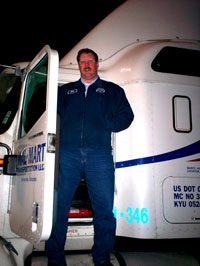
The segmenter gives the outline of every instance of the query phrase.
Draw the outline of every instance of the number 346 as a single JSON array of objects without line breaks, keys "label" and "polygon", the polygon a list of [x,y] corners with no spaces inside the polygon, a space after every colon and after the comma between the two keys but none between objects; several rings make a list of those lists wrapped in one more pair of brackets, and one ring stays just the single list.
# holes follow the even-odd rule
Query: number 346
[{"label": "number 346", "polygon": [[146,208],[142,208],[140,212],[140,209],[138,208],[136,208],[134,212],[131,207],[128,207],[126,211],[128,215],[128,217],[126,217],[127,222],[130,223],[134,221],[138,222],[136,223],[140,223],[140,222],[144,224],[147,224],[149,219],[148,214],[148,210]]}]

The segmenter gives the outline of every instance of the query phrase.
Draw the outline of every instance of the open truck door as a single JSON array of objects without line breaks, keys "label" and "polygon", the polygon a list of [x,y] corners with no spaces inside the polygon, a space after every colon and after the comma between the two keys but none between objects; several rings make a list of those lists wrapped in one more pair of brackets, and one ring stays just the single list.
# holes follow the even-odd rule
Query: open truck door
[{"label": "open truck door", "polygon": [[16,159],[16,173],[12,178],[10,213],[10,225],[13,232],[32,243],[36,243],[42,240],[46,240],[50,234],[52,226],[53,200],[54,180],[55,148],[56,126],[57,101],[58,71],[58,55],[56,51],[51,50],[49,46],[45,46],[28,66],[24,79],[20,101],[18,118],[15,136],[13,146],[13,153]]}]

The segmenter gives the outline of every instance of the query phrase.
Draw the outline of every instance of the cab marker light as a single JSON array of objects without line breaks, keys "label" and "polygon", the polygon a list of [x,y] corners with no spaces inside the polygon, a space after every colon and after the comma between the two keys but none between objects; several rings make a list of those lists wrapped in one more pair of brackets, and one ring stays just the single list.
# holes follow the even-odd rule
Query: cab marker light
[{"label": "cab marker light", "polygon": [[51,153],[55,153],[56,147],[56,135],[51,133],[48,133],[47,140],[47,152]]},{"label": "cab marker light", "polygon": [[0,167],[3,167],[4,163],[4,159],[0,158]]}]

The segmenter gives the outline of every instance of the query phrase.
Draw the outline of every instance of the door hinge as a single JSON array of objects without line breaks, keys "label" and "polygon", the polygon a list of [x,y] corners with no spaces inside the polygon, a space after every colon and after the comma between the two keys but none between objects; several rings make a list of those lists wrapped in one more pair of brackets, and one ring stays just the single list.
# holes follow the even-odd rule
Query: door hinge
[{"label": "door hinge", "polygon": [[51,153],[55,153],[56,149],[56,134],[50,133],[48,133],[47,138],[47,152]]},{"label": "door hinge", "polygon": [[39,204],[37,202],[33,202],[32,207],[32,222],[36,224],[38,223],[38,212]]}]

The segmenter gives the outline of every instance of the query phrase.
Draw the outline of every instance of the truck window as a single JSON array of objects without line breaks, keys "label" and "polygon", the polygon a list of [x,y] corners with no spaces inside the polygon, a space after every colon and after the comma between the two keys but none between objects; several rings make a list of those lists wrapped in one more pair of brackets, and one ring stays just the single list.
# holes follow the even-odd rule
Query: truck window
[{"label": "truck window", "polygon": [[0,75],[0,134],[4,133],[8,130],[11,125],[16,114],[18,109],[19,102],[21,87],[21,79],[18,77],[14,75],[16,74],[6,71],[2,71]]},{"label": "truck window", "polygon": [[154,59],[151,66],[154,71],[158,72],[176,74],[200,77],[200,70],[199,66],[200,58],[200,51],[198,50],[186,49],[184,48],[172,47],[167,46],[169,47],[164,47],[157,55]]},{"label": "truck window", "polygon": [[46,55],[39,64],[36,65],[28,75],[26,85],[23,105],[21,115],[20,122],[19,137],[21,137],[25,136],[42,115],[46,109],[46,88],[47,82],[48,56]]}]

